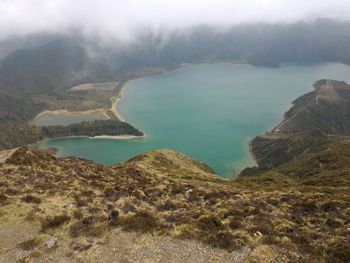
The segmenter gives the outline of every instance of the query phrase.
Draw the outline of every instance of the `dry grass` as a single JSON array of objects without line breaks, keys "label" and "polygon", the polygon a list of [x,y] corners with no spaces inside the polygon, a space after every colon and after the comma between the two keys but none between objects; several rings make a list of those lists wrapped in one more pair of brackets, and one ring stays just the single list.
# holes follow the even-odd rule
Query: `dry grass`
[{"label": "dry grass", "polygon": [[[339,165],[337,169],[321,170],[314,178],[324,178],[322,185],[304,184],[304,180],[282,174],[282,170],[270,172],[260,176],[245,178],[234,181],[221,179],[210,173],[203,165],[175,152],[167,151],[158,151],[149,153],[117,166],[103,166],[78,158],[55,159],[41,154],[39,159],[34,156],[34,162],[26,159],[31,157],[16,156],[16,159],[0,168],[0,192],[4,192],[10,185],[11,191],[6,195],[6,202],[20,203],[29,207],[24,214],[30,221],[40,223],[43,231],[53,234],[57,232],[78,241],[84,238],[105,236],[111,228],[119,227],[124,230],[145,233],[163,234],[199,240],[214,247],[222,248],[230,251],[250,247],[253,251],[249,258],[250,262],[268,262],[281,255],[293,262],[312,262],[324,258],[331,262],[347,262],[349,257],[350,197],[349,185],[345,174],[342,178],[343,184],[338,187],[326,185],[328,175],[339,179],[338,174],[346,172],[346,164]],[[36,187],[48,181],[53,182],[43,187]],[[343,147],[339,147],[344,157],[347,152]],[[290,173],[290,166],[282,168]],[[312,179],[306,178],[307,183]]]}]

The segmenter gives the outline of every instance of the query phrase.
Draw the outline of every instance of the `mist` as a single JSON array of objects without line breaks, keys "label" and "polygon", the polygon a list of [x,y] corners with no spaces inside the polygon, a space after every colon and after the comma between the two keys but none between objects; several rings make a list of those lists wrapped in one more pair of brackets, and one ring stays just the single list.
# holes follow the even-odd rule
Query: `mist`
[{"label": "mist", "polygon": [[54,33],[60,33],[72,30],[78,30],[88,35],[99,36],[108,36],[120,39],[131,39],[135,31],[139,31],[145,28],[155,31],[167,29],[172,30],[185,28],[201,24],[216,26],[224,28],[234,25],[245,23],[289,23],[301,21],[311,21],[321,18],[341,20],[348,20],[350,12],[350,2],[346,0],[248,0],[241,1],[227,0],[218,0],[214,1],[206,0],[187,0],[167,1],[157,0],[139,1],[133,0],[123,1],[101,0],[51,0],[47,1],[37,0],[0,0],[0,37],[4,38],[8,36],[47,32]]}]

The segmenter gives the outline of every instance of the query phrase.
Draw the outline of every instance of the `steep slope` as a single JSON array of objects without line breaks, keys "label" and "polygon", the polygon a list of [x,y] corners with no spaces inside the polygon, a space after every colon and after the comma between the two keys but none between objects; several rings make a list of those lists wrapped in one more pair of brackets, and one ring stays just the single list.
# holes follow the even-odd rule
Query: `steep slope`
[{"label": "steep slope", "polygon": [[0,83],[0,150],[30,144],[38,141],[41,137],[36,129],[25,123],[33,118],[43,109],[42,105],[36,104],[27,96],[15,89],[10,88]]},{"label": "steep slope", "polygon": [[18,91],[16,89],[10,88],[0,83],[0,124],[6,124],[12,122],[23,122],[28,121],[35,117],[38,112],[42,109],[42,106],[34,103],[29,97]]},{"label": "steep slope", "polygon": [[[0,227],[1,245],[0,258],[8,262],[21,259],[33,262],[49,260],[70,262],[95,260],[99,262],[115,262],[116,257],[123,262],[123,254],[135,263],[161,257],[166,262],[173,262],[181,258],[181,262],[201,262],[204,254],[223,262],[327,262],[347,262],[350,256],[349,241],[349,179],[344,180],[342,186],[329,184],[325,181],[320,185],[304,184],[302,179],[286,176],[277,171],[256,177],[245,177],[233,182],[214,175],[207,165],[193,160],[175,151],[161,150],[148,152],[119,165],[104,166],[79,158],[58,158],[48,153],[21,148],[14,152],[5,152],[1,159],[5,161],[0,167]],[[185,249],[177,252],[173,259],[164,256],[169,244],[175,249]],[[350,156],[350,148],[347,140],[345,148],[333,147]],[[324,174],[339,168],[325,165],[321,168]],[[322,154],[324,160],[332,161]],[[342,162],[348,169],[349,163]],[[193,248],[192,253],[185,247]],[[212,251],[210,247],[218,248]]]}]

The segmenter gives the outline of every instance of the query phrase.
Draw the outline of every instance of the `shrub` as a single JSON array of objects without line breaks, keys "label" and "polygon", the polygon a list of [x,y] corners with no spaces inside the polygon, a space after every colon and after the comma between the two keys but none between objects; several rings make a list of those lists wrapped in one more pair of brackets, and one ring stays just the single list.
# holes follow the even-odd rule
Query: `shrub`
[{"label": "shrub", "polygon": [[247,262],[255,263],[265,262],[264,263],[274,262],[274,253],[272,249],[269,246],[265,245],[261,245],[253,250],[253,251],[249,256],[249,261]]},{"label": "shrub", "polygon": [[0,194],[0,204],[2,204],[6,203],[7,199],[8,199],[6,195],[2,194]]},{"label": "shrub", "polygon": [[187,216],[189,215],[179,214],[173,214],[169,215],[166,219],[165,218],[166,222],[173,223],[177,225],[178,225],[190,222],[191,221],[191,217]]},{"label": "shrub", "polygon": [[138,212],[134,215],[132,215],[125,218],[121,221],[122,226],[123,224],[123,229],[129,231],[136,231],[145,233],[154,231],[159,225],[157,219],[151,214],[147,212]]},{"label": "shrub", "polygon": [[207,239],[207,243],[212,246],[215,247],[223,249],[231,250],[240,249],[244,244],[242,240],[234,237],[232,234],[225,232],[220,232],[216,234],[211,236]]},{"label": "shrub", "polygon": [[338,209],[338,207],[336,203],[331,201],[327,202],[325,202],[325,203],[321,205],[321,210],[325,212],[336,212]]},{"label": "shrub", "polygon": [[337,263],[344,262],[350,262],[350,244],[346,242],[339,242],[339,243],[329,247],[326,252],[326,258],[327,262]]},{"label": "shrub", "polygon": [[27,215],[25,217],[26,220],[29,221],[34,221],[36,218],[35,211],[31,210],[32,211],[29,211]]},{"label": "shrub", "polygon": [[132,203],[126,202],[123,206],[121,210],[125,213],[134,212],[136,212],[136,208],[135,207]]},{"label": "shrub", "polygon": [[219,219],[218,219],[214,216],[207,216],[200,218],[197,223],[197,227],[202,230],[205,231],[216,231],[224,229],[224,226]]},{"label": "shrub", "polygon": [[44,230],[50,228],[54,228],[59,226],[70,220],[70,217],[64,214],[62,215],[55,216],[51,218],[47,218],[43,220],[42,219],[41,226],[42,230]]},{"label": "shrub", "polygon": [[75,202],[77,207],[83,207],[88,205],[87,201],[79,198],[80,197],[75,197]]},{"label": "shrub", "polygon": [[35,239],[29,239],[31,240],[27,240],[22,242],[17,245],[17,247],[23,250],[31,250],[35,248],[36,244],[36,243]]},{"label": "shrub", "polygon": [[116,210],[112,210],[109,215],[108,219],[109,223],[109,225],[114,226],[116,226],[118,223],[119,212]]},{"label": "shrub", "polygon": [[304,202],[300,204],[299,205],[299,209],[302,211],[300,212],[308,213],[312,213],[316,212],[318,208],[317,209],[317,205],[315,201],[306,201]]},{"label": "shrub", "polygon": [[21,200],[27,203],[40,204],[42,202],[41,199],[32,195],[27,195],[23,197],[22,198]]},{"label": "shrub", "polygon": [[325,223],[325,225],[326,225],[331,228],[338,228],[344,225],[342,223],[341,221],[330,218],[328,218]]},{"label": "shrub", "polygon": [[5,194],[10,195],[15,195],[20,194],[20,191],[16,189],[12,188],[8,187],[10,188],[8,188],[5,190]]},{"label": "shrub", "polygon": [[81,211],[79,209],[75,209],[77,210],[74,210],[73,215],[74,218],[79,220],[82,219],[83,215]]},{"label": "shrub", "polygon": [[234,218],[230,219],[228,226],[232,229],[234,230],[239,229],[242,227],[242,223],[238,220]]},{"label": "shrub", "polygon": [[72,238],[73,237],[74,238],[79,236],[81,235],[97,237],[102,235],[103,234],[105,229],[105,225],[101,224],[93,224],[92,221],[88,220],[83,220],[73,223],[69,228],[69,232]]},{"label": "shrub", "polygon": [[265,235],[266,235],[270,234],[273,230],[271,224],[269,224],[265,222],[256,222],[254,226],[248,229],[252,233],[259,232]]},{"label": "shrub", "polygon": [[113,188],[109,187],[106,187],[104,190],[104,195],[107,197],[113,196],[116,192]]},{"label": "shrub", "polygon": [[73,223],[69,228],[70,235],[73,237],[77,237],[88,230],[88,225],[84,224],[82,221],[78,221],[78,222]]},{"label": "shrub", "polygon": [[175,210],[176,208],[176,206],[172,201],[168,200],[163,203],[157,206],[158,210],[163,211]]}]

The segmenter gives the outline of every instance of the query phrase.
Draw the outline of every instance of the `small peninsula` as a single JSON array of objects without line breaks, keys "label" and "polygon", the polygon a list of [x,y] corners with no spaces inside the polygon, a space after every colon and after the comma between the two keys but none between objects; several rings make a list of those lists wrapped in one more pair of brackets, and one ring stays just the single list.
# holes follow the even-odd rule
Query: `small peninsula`
[{"label": "small peninsula", "polygon": [[253,139],[250,143],[251,151],[257,163],[258,167],[248,168],[242,171],[241,175],[260,173],[293,160],[297,156],[304,153],[313,153],[327,148],[329,144],[350,135],[350,85],[342,81],[325,79],[314,82],[314,90],[300,97],[293,101],[293,107],[285,113],[283,121],[275,127],[272,131]]}]

